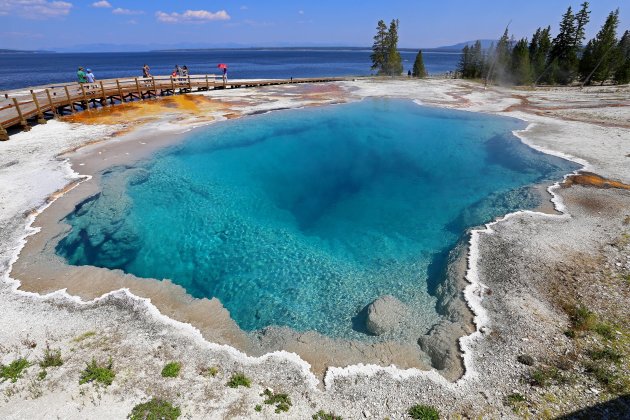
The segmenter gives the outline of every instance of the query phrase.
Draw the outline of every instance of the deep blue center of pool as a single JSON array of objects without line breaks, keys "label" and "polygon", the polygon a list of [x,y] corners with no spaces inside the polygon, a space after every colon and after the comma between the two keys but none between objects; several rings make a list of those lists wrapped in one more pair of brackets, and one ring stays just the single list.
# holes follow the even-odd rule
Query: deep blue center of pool
[{"label": "deep blue center of pool", "polygon": [[516,209],[536,207],[540,198],[528,186],[550,180],[576,169],[573,163],[534,151],[512,135],[512,130],[525,128],[522,121],[474,113],[427,108],[405,100],[365,100],[360,103],[271,113],[218,124],[194,132],[186,141],[133,166],[112,168],[102,176],[102,193],[82,203],[65,219],[73,228],[56,249],[70,264],[117,268],[140,277],[171,279],[196,297],[217,297],[242,329],[252,331],[272,325],[287,326],[301,331],[314,330],[335,337],[358,337],[362,334],[353,330],[352,319],[366,305],[379,296],[391,293],[409,306],[420,324],[428,328],[439,319],[429,285],[440,281],[436,268],[468,229]]}]

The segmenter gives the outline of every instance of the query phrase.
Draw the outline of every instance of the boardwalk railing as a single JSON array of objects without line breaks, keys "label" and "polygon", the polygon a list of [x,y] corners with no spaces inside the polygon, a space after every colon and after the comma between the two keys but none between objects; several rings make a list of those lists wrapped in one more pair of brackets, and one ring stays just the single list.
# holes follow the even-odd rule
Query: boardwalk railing
[{"label": "boardwalk railing", "polygon": [[30,129],[29,120],[35,120],[39,123],[45,123],[47,117],[54,117],[87,109],[91,106],[96,107],[104,107],[136,100],[142,100],[154,97],[214,89],[226,89],[298,83],[308,83],[327,82],[347,80],[346,78],[303,78],[260,80],[237,80],[224,82],[219,75],[191,75],[184,77],[160,76],[145,78],[128,78],[100,80],[94,83],[69,83],[4,93],[0,98],[0,140],[8,140],[9,136],[6,128],[21,126],[25,131]]}]

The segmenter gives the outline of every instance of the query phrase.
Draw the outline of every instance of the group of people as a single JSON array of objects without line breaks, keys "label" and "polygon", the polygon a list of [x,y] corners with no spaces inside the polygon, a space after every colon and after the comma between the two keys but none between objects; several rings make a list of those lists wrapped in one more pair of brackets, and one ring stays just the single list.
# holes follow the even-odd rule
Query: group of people
[{"label": "group of people", "polygon": [[83,67],[79,67],[77,73],[77,77],[78,81],[80,84],[91,83],[95,83],[96,79],[91,69],[84,70],[84,68]]},{"label": "group of people", "polygon": [[173,77],[188,77],[189,73],[188,67],[184,64],[181,68],[179,65],[176,65],[171,75]]},{"label": "group of people", "polygon": [[[82,84],[91,83],[95,83],[96,79],[94,74],[91,69],[84,70],[84,67],[79,67],[77,73],[78,83]],[[171,75],[173,77],[181,78],[185,78],[189,76],[189,68],[185,65],[182,66],[176,65]],[[142,68],[142,74],[143,78],[148,78],[152,77],[150,71],[150,67],[145,63]],[[222,75],[223,81],[226,82],[227,80],[227,66],[222,67],[223,74]]]}]

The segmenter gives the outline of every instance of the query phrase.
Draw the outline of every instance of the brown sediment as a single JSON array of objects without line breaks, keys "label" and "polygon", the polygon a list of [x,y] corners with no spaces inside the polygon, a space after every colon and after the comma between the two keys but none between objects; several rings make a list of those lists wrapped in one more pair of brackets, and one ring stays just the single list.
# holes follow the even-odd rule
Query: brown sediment
[{"label": "brown sediment", "polygon": [[75,123],[117,125],[123,121],[127,121],[132,124],[139,124],[154,121],[168,113],[175,113],[184,115],[188,117],[201,117],[211,120],[214,113],[226,112],[237,104],[225,102],[200,95],[173,95],[175,96],[162,97],[144,101],[129,102],[115,106],[111,106],[74,114],[63,118],[64,121]]},{"label": "brown sediment", "polygon": [[580,172],[580,173],[568,176],[562,184],[563,187],[568,188],[574,185],[579,185],[600,188],[613,188],[626,190],[630,190],[630,185],[619,181],[607,179],[596,174],[588,172]]}]

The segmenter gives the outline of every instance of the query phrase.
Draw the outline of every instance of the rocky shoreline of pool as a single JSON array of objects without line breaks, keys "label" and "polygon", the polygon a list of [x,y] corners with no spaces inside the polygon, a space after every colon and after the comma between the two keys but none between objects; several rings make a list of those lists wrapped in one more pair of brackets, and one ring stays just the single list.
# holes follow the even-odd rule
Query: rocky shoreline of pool
[{"label": "rocky shoreline of pool", "polygon": [[[624,153],[630,131],[623,119],[629,92],[628,87],[587,89],[581,92],[547,88],[530,92],[496,88],[486,89],[473,83],[446,80],[408,81],[369,80],[324,86],[262,88],[255,92],[214,92],[194,101],[196,109],[179,112],[168,107],[148,115],[143,108],[132,109],[128,124],[119,124],[119,116],[84,118],[80,125],[55,121],[12,138],[0,166],[0,178],[15,181],[0,191],[4,204],[19,191],[29,191],[28,197],[3,206],[0,219],[5,237],[0,244],[1,265],[4,278],[0,299],[7,313],[2,328],[2,364],[19,355],[36,360],[46,343],[71,356],[58,373],[51,369],[47,380],[36,382],[37,371],[33,366],[19,382],[1,384],[5,395],[0,412],[10,416],[19,405],[22,413],[41,413],[42,404],[49,406],[48,414],[88,417],[106,411],[123,418],[134,404],[153,395],[172,400],[191,416],[240,417],[265,416],[254,411],[264,387],[291,394],[293,404],[288,417],[309,417],[320,409],[347,417],[402,417],[410,405],[422,403],[437,407],[445,414],[514,416],[515,409],[506,398],[517,393],[528,402],[517,407],[535,413],[565,413],[597,402],[612,394],[590,383],[588,375],[568,393],[559,382],[544,390],[528,381],[537,366],[552,366],[551,358],[572,352],[577,342],[564,334],[572,320],[549,290],[559,277],[555,267],[569,262],[578,275],[591,275],[591,259],[614,259],[628,251],[622,243],[612,251],[606,247],[628,233],[625,210],[630,202],[630,194],[624,190],[554,186],[554,207],[565,214],[519,212],[474,233],[469,248],[464,243],[451,257],[449,283],[445,283],[442,298],[449,323],[419,344],[429,353],[433,366],[450,372],[448,381],[435,370],[423,372],[416,366],[381,367],[361,364],[359,355],[332,366],[328,360],[310,364],[297,357],[286,344],[287,331],[267,332],[276,341],[255,358],[235,350],[232,342],[211,339],[205,331],[190,327],[210,305],[216,324],[211,327],[235,336],[221,306],[205,303],[193,309],[183,321],[170,318],[176,310],[171,305],[160,308],[125,291],[110,291],[129,288],[122,273],[109,272],[96,279],[111,277],[109,285],[94,288],[95,273],[88,268],[76,273],[68,290],[59,292],[52,282],[45,297],[15,290],[23,275],[37,273],[22,289],[29,290],[46,271],[49,260],[40,261],[40,272],[24,258],[32,248],[38,256],[48,241],[34,247],[38,234],[29,240],[16,264],[26,233],[32,234],[43,218],[56,219],[50,209],[40,213],[48,199],[78,177],[59,156],[62,151],[79,148],[96,139],[104,140],[89,147],[104,167],[119,159],[123,162],[136,151],[138,157],[147,152],[143,135],[158,127],[166,136],[217,120],[289,107],[315,106],[381,96],[413,99],[427,105],[449,107],[513,116],[530,122],[530,127],[519,136],[530,146],[576,160],[598,175],[628,183],[630,178]],[[109,353],[122,380],[105,389],[81,385],[72,380],[91,357],[106,358]],[[316,335],[300,334],[294,337],[297,347],[318,354],[332,345]],[[169,360],[183,360],[183,371],[177,382],[167,383],[158,375],[162,364]],[[179,294],[183,305],[197,306],[172,284],[150,296],[153,303],[173,293]],[[252,387],[233,389],[224,385],[238,371],[252,379]],[[94,192],[97,179],[81,183],[69,193],[84,197]],[[72,169],[79,172],[91,163],[74,157]],[[91,294],[83,296],[70,288],[79,280]],[[546,392],[564,396],[565,403],[546,401]],[[50,278],[68,276],[50,265]],[[400,353],[400,349],[383,347],[375,353]],[[620,319],[620,334],[625,337],[628,320]],[[524,356],[534,359],[535,368],[519,362]],[[180,397],[172,397],[173,384],[183,390]],[[369,348],[355,351],[370,361]],[[627,286],[620,285],[618,293],[627,300]],[[622,276],[630,267],[615,265]],[[456,352],[443,350],[447,340]],[[614,308],[605,308],[603,315],[615,314]],[[312,371],[322,374],[323,387]],[[215,376],[202,374],[215,367]]]}]

